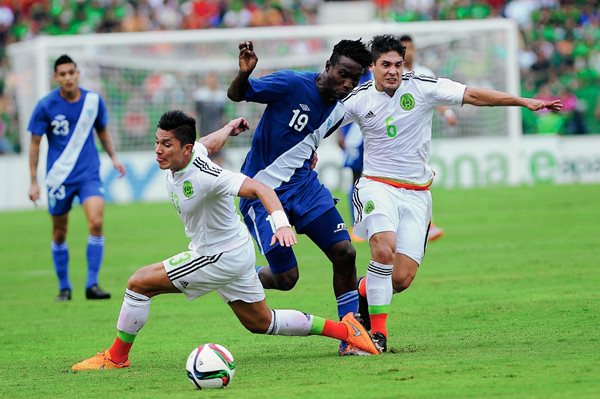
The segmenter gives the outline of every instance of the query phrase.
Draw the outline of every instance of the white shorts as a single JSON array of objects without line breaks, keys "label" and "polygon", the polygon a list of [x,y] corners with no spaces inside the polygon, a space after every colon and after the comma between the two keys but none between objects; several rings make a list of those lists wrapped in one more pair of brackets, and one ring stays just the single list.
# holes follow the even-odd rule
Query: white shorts
[{"label": "white shorts", "polygon": [[355,221],[354,234],[364,239],[369,240],[373,234],[389,231],[396,233],[396,253],[401,253],[408,256],[420,264],[424,256],[427,242],[427,235],[432,213],[432,198],[429,190],[413,190],[398,188],[362,177],[358,182],[355,188],[353,199]]},{"label": "white shorts", "polygon": [[249,240],[237,248],[225,252],[207,256],[201,256],[192,251],[182,252],[163,261],[163,265],[171,282],[191,300],[211,292],[216,291],[226,303],[239,300],[249,303],[259,302],[265,298],[264,290],[255,270],[255,255],[253,243]]}]

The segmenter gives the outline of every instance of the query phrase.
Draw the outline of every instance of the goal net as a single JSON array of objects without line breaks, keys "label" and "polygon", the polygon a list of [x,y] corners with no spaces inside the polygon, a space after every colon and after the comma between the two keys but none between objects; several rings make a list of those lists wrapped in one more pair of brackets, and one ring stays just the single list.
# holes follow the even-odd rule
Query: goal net
[{"label": "goal net", "polygon": [[[376,34],[411,34],[417,49],[417,61],[433,70],[436,74],[471,85],[518,93],[517,47],[516,28],[512,22],[504,19],[476,21],[448,21],[393,24],[387,23],[260,28],[223,30],[178,31],[45,37],[13,45],[9,49],[11,64],[17,83],[17,105],[24,149],[28,142],[26,127],[35,103],[52,88],[52,62],[61,54],[67,53],[77,62],[81,72],[80,84],[84,87],[97,91],[103,96],[108,107],[111,133],[118,151],[152,151],[156,124],[162,112],[171,109],[182,109],[197,117],[201,123],[211,119],[218,126],[236,116],[245,116],[255,127],[264,107],[251,103],[233,103],[224,97],[224,92],[237,71],[238,42],[253,39],[259,62],[253,76],[260,76],[279,69],[306,69],[321,72],[334,44],[342,38],[368,40]],[[456,127],[447,127],[440,118],[434,118],[434,137],[489,137],[521,135],[520,110],[500,107],[476,110],[472,107],[455,108],[460,122]],[[229,141],[229,147],[247,147],[251,137],[250,133]],[[216,91],[208,90],[205,86],[210,77],[217,85]]]}]

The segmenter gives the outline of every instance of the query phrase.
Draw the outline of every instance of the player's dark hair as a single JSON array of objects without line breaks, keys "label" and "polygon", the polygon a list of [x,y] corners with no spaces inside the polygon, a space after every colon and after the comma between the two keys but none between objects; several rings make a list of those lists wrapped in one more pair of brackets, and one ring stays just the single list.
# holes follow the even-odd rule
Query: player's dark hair
[{"label": "player's dark hair", "polygon": [[181,142],[182,146],[186,144],[191,144],[193,145],[196,139],[196,120],[181,110],[171,110],[164,113],[161,117],[157,125],[157,127],[163,130],[172,132],[176,139]]},{"label": "player's dark hair", "polygon": [[54,72],[56,72],[59,65],[67,64],[71,63],[75,65],[76,68],[77,66],[77,65],[73,59],[69,56],[65,54],[64,54],[59,57],[56,60],[54,64]]},{"label": "player's dark hair", "polygon": [[403,34],[405,35],[400,36],[399,40],[402,42],[413,42],[413,40],[411,36],[407,34]]},{"label": "player's dark hair", "polygon": [[380,35],[376,36],[369,42],[373,61],[374,62],[379,58],[381,54],[386,53],[392,51],[396,51],[401,57],[405,58],[406,49],[404,45],[402,44],[401,39],[395,36],[385,34],[387,35]]},{"label": "player's dark hair", "polygon": [[353,40],[343,39],[334,46],[332,54],[329,60],[331,64],[336,65],[342,55],[343,56],[347,57],[359,63],[364,68],[368,68],[372,63],[372,58],[370,53],[361,39]]}]

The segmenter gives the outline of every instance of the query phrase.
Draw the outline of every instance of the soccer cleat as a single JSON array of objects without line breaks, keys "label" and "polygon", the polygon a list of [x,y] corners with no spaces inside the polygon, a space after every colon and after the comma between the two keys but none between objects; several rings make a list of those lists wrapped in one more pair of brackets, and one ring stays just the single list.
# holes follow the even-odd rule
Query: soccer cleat
[{"label": "soccer cleat", "polygon": [[110,354],[108,350],[105,351],[98,353],[92,357],[75,364],[70,368],[75,371],[90,370],[119,369],[122,368],[130,367],[129,359],[122,363],[116,363],[111,360]]},{"label": "soccer cleat", "polygon": [[56,301],[60,301],[59,302],[63,301],[67,301],[71,300],[72,296],[72,292],[71,289],[61,289],[57,297],[56,296]]},{"label": "soccer cleat", "polygon": [[375,332],[373,335],[373,340],[378,348],[382,351],[380,352],[386,352],[387,350],[387,338],[383,333],[379,332]]},{"label": "soccer cleat", "polygon": [[[353,347],[369,354],[379,354],[381,353],[373,341],[370,335],[360,323],[356,319],[351,312],[343,317],[341,322],[346,326],[348,333],[347,344],[348,342],[348,349]],[[341,351],[340,349],[340,354],[342,355]]]},{"label": "soccer cleat", "polygon": [[438,239],[444,235],[444,230],[432,224],[431,224],[429,229],[428,236],[428,241],[430,242]]},{"label": "soccer cleat", "polygon": [[96,299],[108,299],[112,298],[110,293],[103,290],[96,284],[86,289],[86,298],[95,300]]}]

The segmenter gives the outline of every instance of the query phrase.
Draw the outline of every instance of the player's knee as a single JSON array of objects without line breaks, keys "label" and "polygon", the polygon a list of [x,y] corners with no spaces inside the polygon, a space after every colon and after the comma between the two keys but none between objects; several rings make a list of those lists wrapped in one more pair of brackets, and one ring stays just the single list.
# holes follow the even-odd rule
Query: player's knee
[{"label": "player's knee", "polygon": [[295,286],[299,278],[298,274],[290,273],[282,273],[274,275],[275,284],[278,290],[287,291],[292,290]]},{"label": "player's knee", "polygon": [[88,225],[90,233],[91,234],[96,236],[100,236],[102,235],[102,231],[103,225],[102,217],[94,217],[89,219]]},{"label": "player's knee", "polygon": [[334,271],[342,273],[347,272],[351,272],[355,269],[356,251],[355,249],[349,241],[343,241],[336,244],[331,248],[330,253],[330,257],[332,261],[334,267]]},{"label": "player's knee", "polygon": [[130,290],[143,295],[148,295],[147,284],[142,270],[138,270],[130,277],[127,284],[127,288]]},{"label": "player's knee", "polygon": [[394,263],[394,250],[386,245],[372,245],[371,248],[371,255],[373,260],[379,263],[389,265]]}]

